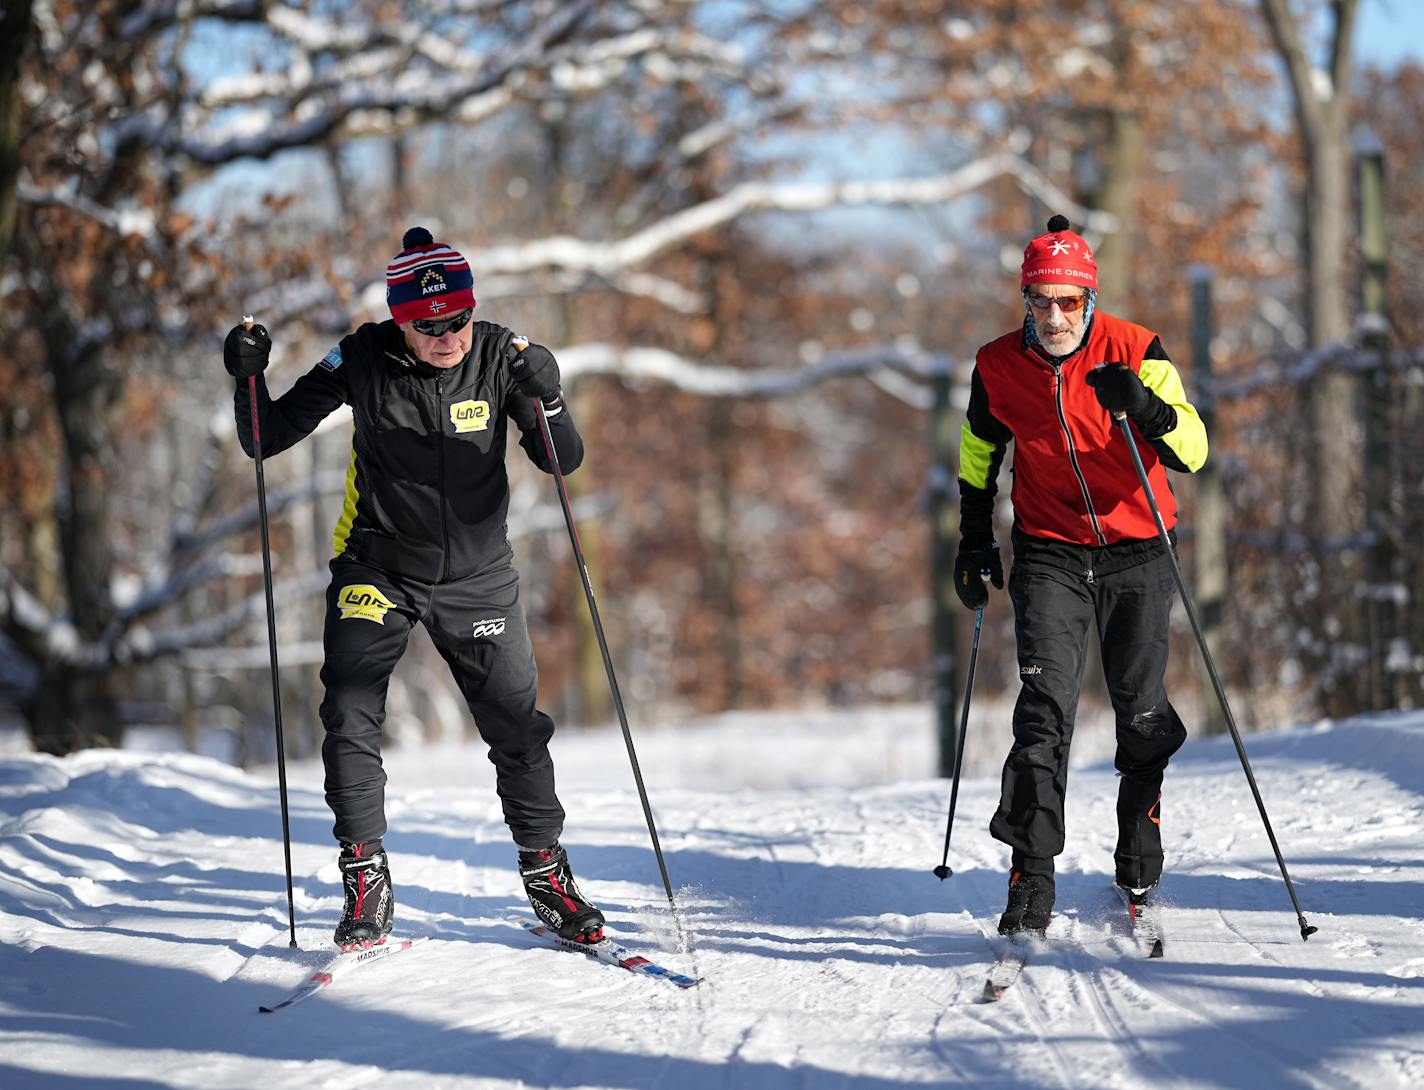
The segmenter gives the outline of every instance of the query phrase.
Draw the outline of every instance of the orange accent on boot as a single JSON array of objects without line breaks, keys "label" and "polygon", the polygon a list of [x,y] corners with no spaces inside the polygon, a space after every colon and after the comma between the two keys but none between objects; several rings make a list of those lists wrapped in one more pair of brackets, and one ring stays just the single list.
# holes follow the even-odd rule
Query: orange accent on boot
[{"label": "orange accent on boot", "polygon": [[1149,820],[1160,827],[1160,809],[1161,795],[1160,792],[1157,798],[1147,812]]}]

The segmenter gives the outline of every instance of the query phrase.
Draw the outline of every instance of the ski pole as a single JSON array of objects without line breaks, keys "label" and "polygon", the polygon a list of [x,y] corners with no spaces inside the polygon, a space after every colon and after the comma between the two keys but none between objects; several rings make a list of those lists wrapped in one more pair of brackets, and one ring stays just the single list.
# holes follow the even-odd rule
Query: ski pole
[{"label": "ski pole", "polygon": [[969,707],[972,695],[984,610],[981,606],[976,612],[975,623],[957,744],[942,863],[932,872],[942,881],[954,873],[947,865],[947,860],[963,763]]},{"label": "ski pole", "polygon": [[[249,375],[248,381],[253,453],[259,509],[270,662],[274,707],[280,806],[285,860],[287,904],[289,913],[290,947],[296,948],[293,882],[289,817],[279,679],[269,532],[258,411],[256,375]],[[244,314],[242,321],[246,329],[252,329],[255,320],[251,314]]]},{"label": "ski pole", "polygon": [[[678,935],[679,949],[688,949],[653,816],[616,677],[570,502],[547,415],[540,397],[533,397],[542,438],[556,484],[562,510],[609,684],[613,703],[617,713],[636,785],[657,862]],[[513,342],[517,350],[522,352],[529,342],[517,337]]]},{"label": "ski pole", "polygon": [[1166,528],[1149,482],[1146,470],[1125,413],[1113,413],[1128,446],[1139,479],[1149,504],[1162,542],[1211,682],[1222,711],[1296,914],[1303,942],[1319,929],[1308,924],[1301,908],[1259,790],[1239,732],[1177,560]]}]

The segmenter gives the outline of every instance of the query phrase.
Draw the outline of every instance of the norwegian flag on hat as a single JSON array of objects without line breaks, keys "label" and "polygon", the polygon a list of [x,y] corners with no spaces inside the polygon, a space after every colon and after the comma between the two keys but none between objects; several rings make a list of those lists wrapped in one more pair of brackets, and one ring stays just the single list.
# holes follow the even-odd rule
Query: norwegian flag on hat
[{"label": "norwegian flag on hat", "polygon": [[1055,214],[1047,223],[1047,233],[1034,238],[1025,249],[1021,272],[1021,289],[1037,283],[1074,284],[1098,290],[1098,272],[1095,258],[1091,249],[1083,238],[1071,230],[1068,218]]},{"label": "norwegian flag on hat", "polygon": [[386,298],[393,317],[398,323],[474,308],[473,278],[468,262],[458,251],[442,243],[436,243],[427,228],[417,226],[407,230],[402,241],[402,252],[388,264],[386,272]]}]

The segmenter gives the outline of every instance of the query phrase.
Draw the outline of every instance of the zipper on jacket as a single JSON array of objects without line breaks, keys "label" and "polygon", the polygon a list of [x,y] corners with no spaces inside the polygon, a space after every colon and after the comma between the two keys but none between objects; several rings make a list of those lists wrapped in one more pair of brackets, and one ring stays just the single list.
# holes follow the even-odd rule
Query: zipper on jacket
[{"label": "zipper on jacket", "polygon": [[442,566],[442,580],[448,580],[450,572],[449,568],[450,548],[445,495],[446,482],[445,478],[444,439],[443,423],[445,418],[443,399],[443,381],[437,378],[437,406],[436,421],[438,478],[437,501],[440,513],[441,536],[443,557]]},{"label": "zipper on jacket", "polygon": [[[1076,451],[1063,407],[1061,394],[1062,388],[1061,365],[1053,363],[1055,407],[1066,442],[1070,463],[1084,499],[1087,512],[1100,546],[1106,546],[1107,540],[1101,529],[1083,473],[1079,464]],[[1091,566],[1088,572],[1088,581],[1092,582]]]}]

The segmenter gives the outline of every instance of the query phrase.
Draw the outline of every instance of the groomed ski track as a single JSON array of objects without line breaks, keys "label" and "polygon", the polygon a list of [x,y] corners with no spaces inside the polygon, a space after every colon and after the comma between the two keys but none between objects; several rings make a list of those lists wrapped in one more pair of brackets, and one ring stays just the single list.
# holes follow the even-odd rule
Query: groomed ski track
[{"label": "groomed ski track", "polygon": [[[0,758],[0,1083],[10,1089],[194,1087],[470,1087],[907,1088],[916,1087],[1387,1090],[1424,1085],[1424,716],[1396,716],[1247,737],[1248,749],[1307,916],[1321,931],[1303,944],[1230,741],[1191,741],[1174,766],[1162,812],[1171,855],[1160,895],[1168,956],[1152,961],[1130,932],[1124,907],[1108,888],[1116,781],[1109,764],[1074,769],[1069,780],[1069,850],[1060,862],[1058,903],[1048,939],[997,1005],[980,1001],[1004,894],[1007,855],[983,831],[998,792],[992,777],[963,783],[947,882],[934,879],[949,785],[936,779],[874,785],[733,787],[715,779],[716,760],[690,761],[697,737],[640,736],[640,754],[694,952],[678,952],[636,798],[608,742],[571,734],[556,742],[571,862],[621,942],[670,968],[706,978],[687,992],[532,943],[510,916],[521,908],[512,852],[479,750],[437,755],[441,771],[420,773],[417,754],[391,761],[389,848],[400,935],[429,939],[399,958],[359,968],[277,1019],[253,1013],[297,984],[326,951],[340,903],[319,774],[299,764],[290,775],[300,950],[288,950],[279,833],[271,781],[195,757],[120,752]],[[878,718],[905,715],[864,711],[821,743],[875,752]],[[768,737],[794,735],[795,717],[765,718]]]}]

